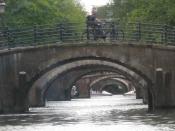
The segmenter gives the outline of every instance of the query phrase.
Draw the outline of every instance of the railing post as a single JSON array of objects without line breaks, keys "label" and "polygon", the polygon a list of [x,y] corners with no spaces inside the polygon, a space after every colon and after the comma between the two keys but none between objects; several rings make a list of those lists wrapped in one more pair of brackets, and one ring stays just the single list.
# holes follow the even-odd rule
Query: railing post
[{"label": "railing post", "polygon": [[64,28],[63,30],[63,26],[62,22],[59,26],[60,31],[59,29],[60,40],[62,43],[63,39],[63,32]]},{"label": "railing post", "polygon": [[34,25],[33,30],[33,41],[34,43],[32,44],[36,45],[37,43],[37,27],[38,26]]},{"label": "railing post", "polygon": [[142,23],[138,22],[136,24],[136,41],[142,40],[141,39],[141,24]]},{"label": "railing post", "polygon": [[167,32],[168,34],[167,30],[168,32],[167,25],[164,25],[164,32],[163,30],[164,34],[164,43],[167,43],[167,37],[168,39]]},{"label": "railing post", "polygon": [[89,36],[89,27],[87,23],[86,25],[87,37],[86,35],[88,41],[90,39]]},{"label": "railing post", "polygon": [[56,30],[58,42],[60,39],[60,24],[56,24]]},{"label": "railing post", "polygon": [[7,48],[10,48],[10,42],[9,29],[8,27],[4,27],[4,33],[5,37],[7,40]]}]

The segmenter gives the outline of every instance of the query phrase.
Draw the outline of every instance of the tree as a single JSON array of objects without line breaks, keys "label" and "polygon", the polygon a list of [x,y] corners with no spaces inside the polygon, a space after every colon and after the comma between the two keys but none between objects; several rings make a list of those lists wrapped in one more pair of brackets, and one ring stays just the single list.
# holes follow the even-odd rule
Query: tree
[{"label": "tree", "polygon": [[159,23],[164,24],[175,25],[175,1],[171,0],[113,0],[113,3],[111,7],[113,11],[113,17],[120,19],[123,22],[128,21],[126,22],[135,21],[133,22],[140,20],[138,21],[144,22],[148,22]]},{"label": "tree", "polygon": [[5,16],[5,23],[9,26],[29,25],[40,24],[51,24],[53,23],[65,21],[70,22],[83,22],[85,18],[85,13],[79,3],[78,3],[74,0],[14,0],[6,0],[7,6]]}]

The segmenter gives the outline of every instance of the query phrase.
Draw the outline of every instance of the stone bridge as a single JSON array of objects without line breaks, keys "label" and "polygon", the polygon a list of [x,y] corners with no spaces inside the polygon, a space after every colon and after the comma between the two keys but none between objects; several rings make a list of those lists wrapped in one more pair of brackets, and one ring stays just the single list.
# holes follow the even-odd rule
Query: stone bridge
[{"label": "stone bridge", "polygon": [[[90,98],[90,91],[94,91],[94,89],[92,89],[92,85],[95,84],[100,84],[98,83],[104,80],[110,79],[110,82],[107,83],[103,82],[103,87],[107,87],[107,85],[112,85],[116,86],[112,88],[114,88],[118,86],[119,85],[121,85],[122,88],[127,88],[127,91],[133,90],[135,89],[131,82],[126,80],[126,78],[125,77],[114,73],[104,72],[99,72],[101,73],[97,73],[92,75],[88,75],[84,76],[76,82],[75,86],[77,87],[79,94],[77,97],[80,98]],[[98,88],[96,88],[96,92],[101,92],[102,86]],[[114,94],[116,93],[112,91],[112,92],[109,93]],[[52,93],[49,94],[53,94],[55,93],[53,90]],[[50,87],[49,89],[51,89]]]},{"label": "stone bridge", "polygon": [[45,102],[45,97],[49,88],[57,80],[61,83],[61,87],[69,100],[71,87],[81,78],[86,75],[103,71],[115,73],[123,76],[137,86],[136,90],[141,87],[148,101],[148,109],[171,108],[175,107],[175,85],[174,87],[175,79],[175,46],[157,45],[156,44],[150,45],[142,43],[131,43],[133,42],[125,43],[121,42],[117,43],[99,43],[61,44],[45,45],[44,46],[24,47],[15,48],[10,50],[4,50],[0,51],[0,113],[6,113],[23,112],[28,110],[30,105],[33,106],[43,106]]},{"label": "stone bridge", "polygon": [[[132,90],[128,88],[131,88],[129,87],[127,82],[122,79],[116,77],[112,78],[108,77],[104,78],[105,77],[100,77],[102,78],[97,79],[93,82],[90,84],[90,88],[95,91],[100,92],[104,91],[103,90],[107,91],[112,94],[122,94],[130,91]],[[121,92],[119,89],[120,86],[121,90]],[[119,90],[120,92],[118,92]]]},{"label": "stone bridge", "polygon": [[[70,90],[72,86],[75,86],[77,88],[78,94],[77,98],[90,98],[90,91],[91,89],[90,84],[96,80],[96,79],[104,77],[104,76],[110,78],[115,76],[116,77],[122,77],[123,79],[123,76],[120,76],[113,73],[106,72],[96,72],[98,71],[96,68],[94,73],[93,70],[95,69],[84,69],[82,70],[78,69],[80,70],[75,70],[68,73],[68,75],[64,76],[62,75],[59,79],[59,77],[52,83],[48,90],[46,94],[46,99],[50,101],[55,101],[70,100],[70,97],[68,96],[66,96],[65,90],[65,86],[70,88]],[[82,72],[84,75],[84,71],[86,74],[88,70],[89,74],[84,76],[80,78],[79,77]],[[77,81],[77,74],[79,79]],[[63,82],[65,79],[66,81],[63,84]],[[73,82],[71,82],[71,79],[73,79]],[[67,80],[69,80],[69,84],[68,82]],[[69,78],[64,78],[67,77]],[[101,71],[101,69],[99,70]]]}]

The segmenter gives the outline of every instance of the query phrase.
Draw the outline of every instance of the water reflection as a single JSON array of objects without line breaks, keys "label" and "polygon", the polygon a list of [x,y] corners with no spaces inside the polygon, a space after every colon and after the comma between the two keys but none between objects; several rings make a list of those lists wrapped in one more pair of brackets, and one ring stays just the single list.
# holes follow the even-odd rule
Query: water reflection
[{"label": "water reflection", "polygon": [[94,97],[91,99],[84,99],[78,100],[78,99],[70,101],[64,102],[48,102],[46,107],[42,108],[31,108],[29,113],[24,114],[8,115],[0,115],[0,131],[7,131],[16,130],[20,131],[27,130],[34,130],[38,131],[49,130],[62,130],[66,131],[71,130],[97,130],[97,129],[102,131],[111,130],[115,130],[117,129],[123,131],[127,130],[140,131],[147,131],[145,130],[154,131],[168,131],[175,130],[175,114],[174,110],[162,111],[157,112],[153,113],[147,113],[147,105],[143,105],[141,100],[136,100],[134,96],[104,96],[102,97]]}]

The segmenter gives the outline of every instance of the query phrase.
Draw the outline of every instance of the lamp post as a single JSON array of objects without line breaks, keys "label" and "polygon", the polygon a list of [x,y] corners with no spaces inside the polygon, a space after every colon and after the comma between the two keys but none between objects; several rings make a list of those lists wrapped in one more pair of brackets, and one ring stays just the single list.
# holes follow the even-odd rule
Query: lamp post
[{"label": "lamp post", "polygon": [[3,15],[5,11],[5,8],[6,4],[4,0],[0,0],[0,12],[1,22],[1,26],[4,26],[3,19]]},{"label": "lamp post", "polygon": [[4,0],[0,0],[0,14],[3,14],[5,12],[5,8],[6,4]]},{"label": "lamp post", "polygon": [[[4,34],[4,26],[3,15],[5,11],[5,8],[6,4],[4,0],[0,0],[0,32],[1,40],[3,38]],[[5,44],[4,43],[0,43],[1,44]],[[2,45],[0,45],[0,46],[1,46]]]}]

